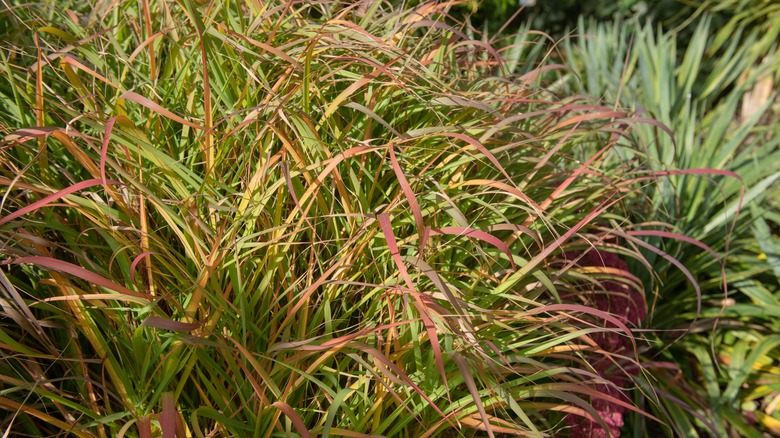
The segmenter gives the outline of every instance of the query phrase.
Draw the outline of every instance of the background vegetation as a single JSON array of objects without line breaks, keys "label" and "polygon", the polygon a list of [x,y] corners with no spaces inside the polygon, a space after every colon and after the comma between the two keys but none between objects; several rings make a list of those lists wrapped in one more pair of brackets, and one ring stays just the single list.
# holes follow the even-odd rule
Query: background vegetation
[{"label": "background vegetation", "polygon": [[[610,23],[580,19],[576,36],[556,44],[527,19],[517,29],[465,24],[462,6],[446,3],[288,2],[96,1],[89,3],[3,3],[0,87],[0,265],[0,383],[1,428],[7,436],[180,436],[760,436],[780,433],[778,194],[777,18],[770,1],[701,3],[692,22],[667,21],[662,29],[643,17]],[[547,31],[562,28],[552,16]]]}]

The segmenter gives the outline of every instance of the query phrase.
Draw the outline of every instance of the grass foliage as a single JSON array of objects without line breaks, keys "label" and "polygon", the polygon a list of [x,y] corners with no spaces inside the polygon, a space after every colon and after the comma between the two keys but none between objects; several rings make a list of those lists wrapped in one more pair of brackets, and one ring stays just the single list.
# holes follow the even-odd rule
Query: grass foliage
[{"label": "grass foliage", "polygon": [[[425,3],[411,10],[380,2],[99,1],[88,3],[3,3],[0,60],[0,257],[0,353],[2,431],[21,435],[128,436],[321,436],[564,435],[575,417],[607,429],[615,426],[599,406],[618,407],[669,433],[693,426],[682,405],[698,415],[696,400],[674,401],[654,353],[658,338],[595,297],[600,294],[638,296],[635,306],[653,309],[649,325],[659,329],[707,327],[716,316],[706,304],[720,299],[720,254],[697,257],[695,279],[685,251],[664,246],[678,239],[743,258],[754,247],[723,236],[746,228],[769,233],[767,222],[732,223],[740,181],[714,186],[700,171],[659,179],[659,166],[671,156],[650,154],[672,144],[660,123],[581,97],[562,97],[558,78],[569,74],[537,48],[523,61],[518,50],[498,50],[447,18],[449,3]],[[759,379],[770,375],[777,362],[764,366],[775,337],[741,315],[731,348],[730,379],[756,383],[738,372],[758,365]],[[739,145],[756,134],[752,124],[728,144],[721,161],[751,166]],[[662,268],[674,287],[692,280],[664,310],[670,293],[650,288]],[[738,289],[750,298],[778,299],[753,280]],[[746,400],[739,383],[708,400]],[[669,199],[696,207],[686,223],[669,206]],[[759,205],[751,185],[742,205]],[[618,263],[583,263],[593,258],[626,260]],[[652,114],[674,129],[683,127],[657,113]],[[769,186],[775,176],[749,174]],[[673,103],[699,115],[695,103]],[[630,347],[609,350],[605,338]],[[739,271],[727,271],[730,281],[740,282]],[[736,104],[728,97],[711,105]],[[718,222],[702,230],[700,220]],[[776,142],[765,146],[775,157]],[[708,392],[721,387],[707,380]]]}]

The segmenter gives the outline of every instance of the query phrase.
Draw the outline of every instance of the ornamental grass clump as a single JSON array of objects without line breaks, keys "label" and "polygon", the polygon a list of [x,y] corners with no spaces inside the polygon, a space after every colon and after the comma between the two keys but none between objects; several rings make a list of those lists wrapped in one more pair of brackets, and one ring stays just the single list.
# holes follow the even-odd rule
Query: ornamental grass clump
[{"label": "ornamental grass clump", "polygon": [[[566,417],[581,416],[594,429],[614,430],[599,403],[646,415],[633,400],[655,395],[633,391],[629,381],[644,367],[636,354],[644,339],[633,332],[640,321],[591,300],[601,291],[638,294],[637,303],[649,300],[636,276],[622,264],[570,263],[570,253],[643,260],[635,244],[616,245],[616,236],[631,236],[623,205],[649,177],[638,162],[614,164],[604,159],[637,122],[630,114],[553,94],[545,88],[560,65],[540,65],[521,76],[509,75],[500,54],[487,44],[469,39],[458,24],[446,20],[447,3],[427,3],[409,11],[379,1],[345,2],[196,3],[141,0],[49,6],[21,4],[5,11],[0,88],[0,153],[1,323],[0,400],[3,431],[46,437],[66,431],[78,437],[137,436],[436,436],[444,433],[547,436],[571,433]],[[606,348],[599,339],[618,339],[619,349]],[[608,375],[626,376],[618,386]]]}]

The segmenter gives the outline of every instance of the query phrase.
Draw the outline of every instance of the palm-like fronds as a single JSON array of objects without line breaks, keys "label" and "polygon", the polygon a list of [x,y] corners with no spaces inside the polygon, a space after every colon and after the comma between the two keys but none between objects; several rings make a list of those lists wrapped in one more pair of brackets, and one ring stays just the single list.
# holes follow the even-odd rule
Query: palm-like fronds
[{"label": "palm-like fronds", "polygon": [[[690,271],[694,276],[687,279],[683,270],[668,272],[658,280],[658,295],[648,328],[667,331],[660,356],[677,365],[686,385],[676,386],[679,376],[666,376],[667,408],[680,434],[695,435],[697,426],[722,437],[730,427],[747,436],[755,433],[747,417],[770,429],[776,428],[777,379],[776,321],[778,292],[777,263],[760,254],[773,254],[768,218],[776,217],[767,206],[777,193],[780,163],[780,141],[776,127],[764,122],[773,118],[770,98],[749,114],[739,114],[747,92],[771,74],[778,57],[756,48],[765,47],[759,31],[720,41],[719,51],[709,50],[713,40],[720,40],[729,29],[713,32],[706,17],[698,25],[685,52],[678,54],[674,35],[656,33],[651,25],[640,26],[634,23],[582,24],[582,37],[565,45],[568,63],[584,82],[571,81],[570,90],[590,93],[621,108],[632,108],[664,123],[674,135],[659,137],[657,127],[643,124],[633,131],[635,141],[644,145],[644,152],[615,150],[614,159],[646,161],[652,172],[663,177],[646,192],[654,204],[650,211],[637,210],[635,221],[648,220],[642,232]],[[647,253],[648,260],[662,272],[672,264],[657,253]],[[718,253],[716,258],[690,243],[697,243]],[[660,228],[651,222],[659,219],[673,228]],[[669,347],[668,341],[680,338],[682,332],[686,339]],[[693,410],[694,416],[680,407]],[[680,170],[669,173],[670,166]],[[695,239],[687,242],[679,236]]]}]

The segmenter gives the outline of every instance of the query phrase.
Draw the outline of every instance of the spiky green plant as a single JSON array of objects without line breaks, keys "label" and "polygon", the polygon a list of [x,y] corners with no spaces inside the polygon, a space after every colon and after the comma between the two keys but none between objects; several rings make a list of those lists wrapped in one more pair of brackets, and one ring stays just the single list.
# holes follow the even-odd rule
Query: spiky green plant
[{"label": "spiky green plant", "polygon": [[[538,74],[510,75],[498,51],[439,19],[449,5],[427,3],[414,10],[396,10],[382,2],[286,2],[100,1],[86,5],[18,3],[4,10],[0,121],[5,137],[0,146],[2,293],[0,396],[4,432],[40,436],[68,433],[78,436],[410,436],[506,434],[548,436],[563,432],[568,414],[608,427],[593,404],[600,401],[634,412],[632,385],[618,387],[594,368],[595,360],[613,364],[612,371],[632,377],[639,369],[632,326],[587,298],[614,283],[643,295],[636,276],[618,267],[581,266],[576,259],[593,250],[641,259],[639,251],[614,237],[629,234],[624,202],[637,194],[632,166],[602,160],[636,122],[628,114],[551,94]],[[607,351],[594,339],[603,334],[629,340],[630,350]]]},{"label": "spiky green plant", "polygon": [[[671,135],[658,137],[658,126],[641,125],[631,133],[635,142],[644,145],[644,153],[616,148],[613,158],[620,161],[641,160],[662,178],[646,191],[653,204],[652,210],[635,209],[634,222],[648,221],[635,236],[651,230],[664,230],[665,238],[653,232],[650,241],[674,259],[652,250],[645,256],[661,272],[680,263],[691,273],[686,279],[685,270],[670,271],[656,280],[658,294],[648,326],[659,334],[659,347],[647,353],[675,368],[654,373],[659,380],[646,383],[661,389],[664,409],[681,436],[716,435],[758,436],[758,429],[777,432],[780,416],[776,406],[780,396],[777,317],[780,313],[780,287],[776,239],[770,231],[780,223],[770,204],[777,201],[780,160],[780,136],[775,121],[778,109],[772,107],[776,94],[770,92],[755,109],[744,104],[748,92],[769,79],[780,58],[768,48],[760,31],[744,34],[734,28],[712,29],[706,16],[694,31],[687,49],[678,54],[675,35],[658,33],[651,24],[624,23],[600,24],[581,22],[580,37],[565,44],[566,61],[582,82],[569,76],[566,90],[598,96],[620,108],[634,109],[664,123]],[[635,428],[636,437],[648,433],[640,421]],[[713,40],[719,45],[719,50],[711,50]],[[673,225],[659,227],[654,220]]]}]

